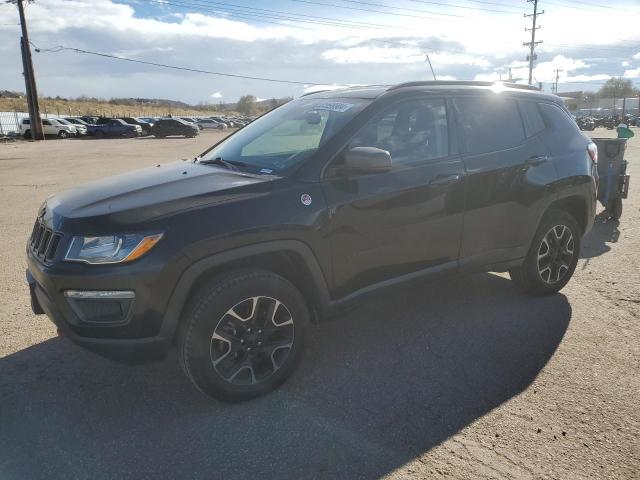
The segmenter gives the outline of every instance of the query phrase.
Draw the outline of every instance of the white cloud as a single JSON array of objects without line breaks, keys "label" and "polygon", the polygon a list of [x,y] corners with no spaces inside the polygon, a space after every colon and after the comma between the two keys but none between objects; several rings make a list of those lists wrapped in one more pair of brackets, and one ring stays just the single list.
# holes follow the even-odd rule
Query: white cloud
[{"label": "white cloud", "polygon": [[628,67],[630,64],[631,63],[627,61],[623,61],[621,64],[622,67]]},{"label": "white cloud", "polygon": [[640,78],[640,67],[639,67],[635,69],[626,70],[624,73],[624,77],[629,79]]},{"label": "white cloud", "polygon": [[223,98],[223,94],[219,91],[216,91],[210,95],[210,97],[215,99],[219,99]]},{"label": "white cloud", "polygon": [[[524,20],[505,21],[508,16],[482,12],[456,12],[472,18],[443,18],[428,22],[428,30],[421,16],[394,18],[386,15],[340,10],[326,12],[312,6],[299,6],[299,13],[338,17],[342,20],[386,25],[379,28],[352,29],[323,24],[307,24],[281,21],[279,26],[236,16],[222,7],[207,14],[188,8],[179,9],[166,2],[157,17],[140,8],[143,2],[116,3],[112,0],[39,0],[29,5],[30,38],[37,46],[48,47],[59,44],[154,62],[243,75],[319,83],[331,86],[370,83],[389,84],[430,77],[424,54],[428,51],[438,78],[498,80],[501,72],[504,81],[509,65],[515,77],[528,78],[528,66],[522,46]],[[45,95],[79,96],[83,94],[106,97],[157,97],[178,99],[196,103],[216,98],[210,92],[224,92],[224,100],[233,101],[245,93],[267,98],[300,94],[306,87],[197,74],[67,52],[34,54],[40,92]],[[639,5],[629,5],[627,11],[612,10],[596,30],[583,28],[598,19],[593,12],[557,6],[545,15],[543,27],[544,41],[537,49],[539,59],[534,72],[537,81],[555,81],[555,68],[561,69],[560,82],[577,78],[598,79],[620,71],[620,65],[632,59],[612,49],[586,48],[580,45],[625,46],[616,39],[636,36]],[[16,27],[0,28],[0,86],[16,90],[24,90],[19,51],[15,47]],[[0,24],[17,22],[16,7],[0,1]],[[632,64],[622,65],[630,78],[636,78]],[[275,4],[264,8],[277,10],[282,8]],[[640,51],[633,58],[640,59]]]},{"label": "white cloud", "polygon": [[640,52],[637,53],[632,56],[633,59],[640,59]]}]

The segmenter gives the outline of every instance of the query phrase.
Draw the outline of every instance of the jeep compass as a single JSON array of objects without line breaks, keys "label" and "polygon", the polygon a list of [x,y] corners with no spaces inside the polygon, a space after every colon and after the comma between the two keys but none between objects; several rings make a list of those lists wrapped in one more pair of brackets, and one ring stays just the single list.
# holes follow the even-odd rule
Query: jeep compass
[{"label": "jeep compass", "polygon": [[516,286],[534,295],[554,294],[566,285],[576,268],[582,236],[592,227],[595,212],[597,150],[572,119],[560,98],[523,86],[477,82],[413,82],[390,87],[362,87],[311,93],[277,108],[224,139],[193,160],[165,164],[104,179],[49,197],[40,209],[27,245],[27,276],[34,313],[46,313],[62,333],[76,343],[109,358],[131,363],[160,359],[175,345],[186,375],[201,392],[226,401],[240,401],[268,392],[283,382],[299,363],[310,323],[339,314],[345,308],[383,288],[415,280],[471,271],[508,272]]}]

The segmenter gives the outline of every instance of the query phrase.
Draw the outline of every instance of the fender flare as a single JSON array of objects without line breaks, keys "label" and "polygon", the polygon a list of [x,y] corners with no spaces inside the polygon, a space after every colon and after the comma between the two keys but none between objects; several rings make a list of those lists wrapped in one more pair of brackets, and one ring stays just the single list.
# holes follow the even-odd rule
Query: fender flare
[{"label": "fender flare", "polygon": [[316,298],[321,309],[325,309],[330,302],[329,288],[319,263],[311,249],[305,243],[295,240],[276,240],[245,246],[223,251],[203,258],[190,265],[182,274],[176,284],[166,309],[159,336],[164,337],[173,337],[180,320],[180,316],[184,306],[198,278],[207,271],[230,262],[253,256],[267,253],[290,252],[298,254],[303,260],[310,274],[315,291]]}]

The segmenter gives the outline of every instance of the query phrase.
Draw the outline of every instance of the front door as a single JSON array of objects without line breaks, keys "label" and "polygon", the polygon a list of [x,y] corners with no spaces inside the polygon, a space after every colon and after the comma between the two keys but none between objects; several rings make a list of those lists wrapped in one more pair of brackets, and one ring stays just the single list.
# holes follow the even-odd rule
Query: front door
[{"label": "front door", "polygon": [[393,164],[392,170],[382,173],[350,174],[339,168],[342,156],[338,155],[326,173],[323,185],[328,204],[330,219],[329,236],[331,241],[335,290],[338,297],[345,296],[367,286],[416,272],[454,268],[457,264],[461,238],[463,207],[462,183],[464,170],[460,157],[450,147],[450,127],[445,100],[441,98],[423,97],[396,103],[372,118],[351,140],[342,151],[361,146],[381,148],[390,152]]}]

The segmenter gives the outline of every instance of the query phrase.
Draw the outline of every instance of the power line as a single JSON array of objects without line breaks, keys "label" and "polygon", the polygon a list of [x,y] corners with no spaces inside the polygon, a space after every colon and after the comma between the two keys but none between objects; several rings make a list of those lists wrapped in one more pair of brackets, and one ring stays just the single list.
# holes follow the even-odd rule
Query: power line
[{"label": "power line", "polygon": [[[307,0],[289,0],[293,2],[334,8],[338,8],[350,10],[384,14],[385,15],[389,15],[414,18],[423,18],[433,20],[447,21],[448,20],[425,16],[418,16],[410,14],[405,14],[364,8],[347,6],[330,3],[319,2]],[[474,18],[471,17],[448,13],[442,13],[430,11],[423,11],[426,13],[436,15],[441,15],[449,17],[466,18]]]},{"label": "power line", "polygon": [[[415,9],[404,7],[389,6],[384,4],[360,1],[361,0],[342,0],[343,2],[350,3],[373,6],[386,8],[393,10],[399,10],[422,13],[427,13],[441,15],[448,15],[443,13],[424,10],[422,9]],[[516,12],[510,12],[502,10],[495,10],[487,9],[476,7],[466,7],[434,2],[426,2],[420,1],[419,3],[431,4],[438,5],[443,5],[448,6],[454,8],[466,8],[476,10],[480,10],[490,12],[510,14],[516,14]],[[463,18],[473,18],[466,16],[460,16]],[[410,0],[416,2],[419,0]]]},{"label": "power line", "polygon": [[[426,0],[409,0],[416,3],[432,5],[438,5],[453,8],[467,9],[497,13],[505,13],[510,14],[521,13],[519,12],[510,11],[502,10],[490,9],[481,7],[465,6],[454,4],[437,2]],[[507,5],[488,2],[476,2],[479,3],[487,3],[493,5],[499,5],[503,7],[509,7]],[[351,1],[349,0],[342,0],[345,1]]]},{"label": "power line", "polygon": [[253,80],[299,85],[312,86],[325,85],[321,83],[278,79],[264,77],[260,77],[212,71],[188,67],[178,66],[154,62],[135,59],[98,52],[91,51],[77,48],[60,45],[55,47],[46,49],[36,48],[36,52],[49,53],[54,53],[62,51],[72,51],[76,53],[92,55],[107,58],[129,62],[171,69],[211,75]]},{"label": "power line", "polygon": [[[181,1],[181,3],[176,3],[176,0],[142,0],[150,3],[174,6],[185,9],[192,9],[196,11],[211,13],[227,13],[235,17],[239,17],[243,16],[251,18],[256,15],[259,18],[269,18],[313,24],[320,24],[348,28],[355,28],[359,29],[364,28],[386,29],[393,28],[398,29],[402,27],[392,25],[348,20],[339,20],[321,16],[300,14],[293,14],[278,10],[271,10],[219,2],[214,2],[198,3]],[[279,24],[289,27],[296,28],[298,25],[286,23]],[[248,11],[239,13],[238,9],[243,9]]]}]

